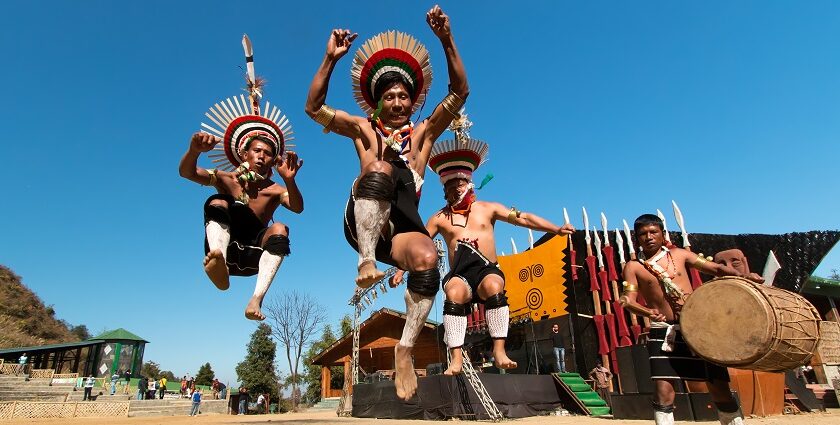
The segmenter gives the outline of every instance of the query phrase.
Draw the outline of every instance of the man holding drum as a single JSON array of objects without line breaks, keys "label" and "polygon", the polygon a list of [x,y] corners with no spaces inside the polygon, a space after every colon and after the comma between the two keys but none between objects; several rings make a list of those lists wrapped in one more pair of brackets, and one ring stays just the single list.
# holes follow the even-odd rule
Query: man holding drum
[{"label": "man holding drum", "polygon": [[[636,219],[634,224],[635,238],[640,251],[637,261],[628,262],[623,271],[624,295],[620,298],[623,305],[635,313],[648,316],[652,319],[648,345],[651,367],[651,376],[655,383],[656,393],[653,403],[656,425],[670,425],[674,423],[673,415],[675,394],[673,381],[680,380],[706,381],[711,396],[717,408],[721,425],[741,425],[743,421],[738,404],[731,395],[728,372],[725,368],[711,364],[693,354],[683,339],[678,324],[681,309],[692,290],[687,267],[693,267],[706,274],[717,276],[739,276],[758,280],[726,265],[713,263],[698,255],[683,249],[665,246],[664,225],[656,215],[645,214]],[[644,308],[636,302],[639,291],[651,308]]]}]

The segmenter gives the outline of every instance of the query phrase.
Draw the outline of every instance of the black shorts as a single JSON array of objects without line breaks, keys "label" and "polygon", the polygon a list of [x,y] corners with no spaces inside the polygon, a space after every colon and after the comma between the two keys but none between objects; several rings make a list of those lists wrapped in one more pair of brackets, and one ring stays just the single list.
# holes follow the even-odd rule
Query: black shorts
[{"label": "black shorts", "polygon": [[[230,242],[227,248],[226,260],[230,276],[252,276],[258,272],[260,258],[263,251],[261,242],[267,228],[248,206],[237,201],[230,195],[224,194],[216,194],[209,197],[204,206],[206,212],[212,200],[219,199],[227,201],[230,220],[229,226],[230,230]],[[209,252],[209,246],[205,235],[204,243],[205,255]],[[209,220],[205,212],[205,226]]]},{"label": "black shorts", "polygon": [[[395,193],[392,199],[389,219],[390,237],[380,235],[375,252],[376,260],[394,266],[398,266],[391,256],[391,237],[401,233],[418,232],[428,236],[428,233],[418,211],[419,200],[412,172],[403,160],[394,160],[389,162],[393,168],[393,175],[395,182]],[[358,252],[358,245],[354,212],[355,198],[352,190],[345,209],[343,226],[345,237],[348,243]]]},{"label": "black shorts", "polygon": [[[675,379],[680,379],[692,381],[702,381],[721,380],[729,383],[729,376],[726,368],[710,363],[694,354],[684,340],[681,331],[676,331],[673,351],[669,352],[662,351],[661,347],[666,335],[666,328],[651,328],[647,345],[648,352],[650,357],[651,378],[655,380],[660,379],[670,380]],[[720,343],[727,343],[725,340]]]},{"label": "black shorts", "polygon": [[492,262],[471,245],[464,242],[458,241],[456,245],[456,249],[450,272],[446,274],[442,280],[444,289],[449,280],[454,277],[458,277],[464,280],[470,288],[472,292],[472,301],[479,301],[477,293],[477,289],[482,280],[489,275],[499,275],[504,281],[504,274],[498,266],[498,263]]}]

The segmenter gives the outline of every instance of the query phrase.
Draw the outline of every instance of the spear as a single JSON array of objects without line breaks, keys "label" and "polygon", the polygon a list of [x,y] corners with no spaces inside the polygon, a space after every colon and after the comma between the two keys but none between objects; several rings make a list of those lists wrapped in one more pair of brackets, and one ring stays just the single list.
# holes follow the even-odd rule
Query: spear
[{"label": "spear", "polygon": [[664,237],[666,242],[666,246],[671,247],[672,245],[670,237],[667,226],[667,223],[664,214],[660,211],[662,210],[657,209],[657,216],[662,220]]},{"label": "spear", "polygon": [[[616,243],[618,250],[620,267],[623,275],[623,270],[626,263],[624,252],[624,243],[620,229],[615,229],[615,233]],[[637,315],[630,311],[631,329],[633,336],[633,343],[638,342],[641,334],[641,327],[638,323]],[[623,305],[622,307],[619,301],[618,305],[623,311]]]},{"label": "spear", "polygon": [[601,221],[604,240],[603,252],[613,293],[613,306],[617,320],[619,340],[617,345],[620,347],[632,345],[632,341],[629,338],[630,333],[627,325],[623,307],[619,302],[620,294],[618,287],[618,277],[616,271],[614,253],[613,248],[610,244],[609,237],[609,233],[606,215],[601,211]]},{"label": "spear", "polygon": [[[609,337],[609,352],[613,370],[617,377],[618,365],[617,356],[615,351],[618,344],[618,340],[616,332],[615,317],[612,312],[610,300],[612,299],[607,281],[608,274],[605,268],[601,250],[601,242],[597,230],[593,229],[595,249],[599,270],[598,275],[601,281],[603,298],[605,302],[606,311],[605,320]],[[621,385],[619,379],[619,392],[621,392]]]},{"label": "spear", "polygon": [[588,215],[584,206],[582,209],[584,222],[585,236],[587,255],[586,260],[588,273],[590,280],[590,289],[593,298],[594,312],[593,318],[598,335],[599,343],[599,352],[603,366],[608,367],[609,363],[608,354],[610,350],[605,334],[604,323],[604,318],[601,308],[601,302],[599,292],[599,287],[597,279],[596,260],[592,249]]},{"label": "spear", "polygon": [[[578,279],[577,273],[576,256],[576,252],[574,249],[571,233],[568,237],[568,243],[570,255],[571,272],[572,280],[575,281]],[[563,212],[565,224],[570,224],[569,214],[564,206]]]},{"label": "spear", "polygon": [[[690,242],[688,237],[689,235],[686,229],[683,216],[680,209],[673,199],[672,202],[673,209],[677,223],[681,231],[682,241],[683,248],[689,251],[692,251]],[[691,279],[691,284],[693,289],[696,289],[703,284],[699,271],[695,268],[690,266],[689,271]]]},{"label": "spear", "polygon": [[[631,260],[636,260],[637,257],[634,246],[634,240],[631,233],[629,226],[626,220],[622,219],[623,223],[625,236],[626,236],[629,255]],[[641,305],[646,307],[645,301],[640,292],[637,298],[637,303]],[[648,317],[642,316],[645,328],[650,328],[650,321]]]}]

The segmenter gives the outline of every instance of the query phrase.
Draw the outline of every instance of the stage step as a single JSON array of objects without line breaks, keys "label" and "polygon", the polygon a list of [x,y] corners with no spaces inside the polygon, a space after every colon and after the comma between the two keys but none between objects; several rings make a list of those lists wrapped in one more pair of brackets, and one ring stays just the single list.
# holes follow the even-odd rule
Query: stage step
[{"label": "stage step", "polygon": [[610,409],[605,401],[594,391],[591,388],[578,373],[553,373],[552,375],[560,388],[562,388],[567,396],[571,398],[575,405],[584,413],[591,416],[605,416],[610,414]]}]

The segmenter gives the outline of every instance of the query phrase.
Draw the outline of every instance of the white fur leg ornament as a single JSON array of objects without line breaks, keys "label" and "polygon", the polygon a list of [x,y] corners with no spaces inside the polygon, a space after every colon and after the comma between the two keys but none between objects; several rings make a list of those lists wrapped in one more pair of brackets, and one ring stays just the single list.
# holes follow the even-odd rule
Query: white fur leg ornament
[{"label": "white fur leg ornament", "polygon": [[254,294],[257,297],[261,299],[265,296],[285,256],[276,255],[264,250],[261,255],[259,262],[259,269]]},{"label": "white fur leg ornament", "polygon": [[227,249],[230,239],[229,225],[219,223],[215,221],[208,221],[206,225],[206,235],[209,249],[211,252],[215,250],[220,250],[224,258],[226,259]]}]

